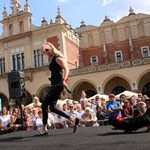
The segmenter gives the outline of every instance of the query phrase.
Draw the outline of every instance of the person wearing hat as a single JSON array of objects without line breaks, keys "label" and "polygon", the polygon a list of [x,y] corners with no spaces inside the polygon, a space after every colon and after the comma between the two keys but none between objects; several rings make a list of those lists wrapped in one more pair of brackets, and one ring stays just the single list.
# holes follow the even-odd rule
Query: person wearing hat
[{"label": "person wearing hat", "polygon": [[117,102],[115,96],[112,92],[110,95],[109,93],[109,100],[106,107],[107,109],[108,114],[108,118],[110,121],[118,116],[121,116],[121,112],[123,108],[122,107],[121,103],[118,101]]},{"label": "person wearing hat", "polygon": [[81,126],[83,126],[87,127],[92,126],[97,122],[97,118],[95,113],[90,107],[86,107],[85,110],[85,111],[82,115],[80,121]]},{"label": "person wearing hat", "polygon": [[134,110],[134,117],[136,117],[144,114],[147,110],[147,106],[145,102],[144,101],[140,101],[136,104],[136,108]]},{"label": "person wearing hat", "polygon": [[44,42],[42,46],[42,49],[43,53],[47,55],[49,62],[49,69],[51,72],[51,76],[50,80],[51,82],[51,86],[43,102],[42,101],[42,106],[43,124],[41,131],[40,130],[38,134],[39,136],[43,135],[47,135],[48,133],[47,127],[48,111],[48,106],[50,109],[50,111],[54,113],[64,117],[68,119],[73,122],[74,126],[74,133],[76,130],[77,126],[79,123],[79,119],[69,115],[65,112],[61,110],[56,107],[56,104],[61,94],[65,87],[67,87],[68,76],[69,74],[69,69],[67,63],[67,62],[61,52],[54,47],[54,45],[48,42]]}]

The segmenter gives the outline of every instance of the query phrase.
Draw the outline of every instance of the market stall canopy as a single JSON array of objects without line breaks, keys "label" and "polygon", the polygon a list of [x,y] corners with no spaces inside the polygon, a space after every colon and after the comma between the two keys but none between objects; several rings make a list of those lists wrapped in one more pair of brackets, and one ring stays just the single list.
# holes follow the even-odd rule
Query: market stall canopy
[{"label": "market stall canopy", "polygon": [[88,98],[88,100],[90,100],[94,98],[94,100],[96,96],[100,96],[98,97],[106,99],[107,102],[108,98],[108,95],[102,94],[97,94],[93,96]]},{"label": "market stall canopy", "polygon": [[114,97],[119,98],[120,98],[120,95],[124,94],[128,97],[137,96],[138,94],[134,92],[125,90],[126,91],[119,93],[121,94],[118,94]]}]

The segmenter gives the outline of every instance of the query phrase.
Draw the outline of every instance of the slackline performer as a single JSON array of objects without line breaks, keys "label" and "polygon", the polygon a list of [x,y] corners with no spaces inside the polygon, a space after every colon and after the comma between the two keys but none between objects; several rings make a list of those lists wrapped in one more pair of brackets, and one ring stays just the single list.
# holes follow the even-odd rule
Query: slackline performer
[{"label": "slackline performer", "polygon": [[67,63],[67,62],[61,52],[54,47],[54,45],[48,42],[44,42],[42,46],[42,49],[43,53],[47,55],[49,62],[49,69],[51,72],[51,76],[50,80],[51,82],[51,86],[43,102],[42,101],[42,106],[43,124],[42,128],[37,135],[40,136],[49,134],[48,133],[47,125],[48,113],[48,106],[50,109],[50,111],[60,115],[68,119],[72,122],[74,129],[73,127],[73,132],[76,132],[77,127],[79,123],[79,119],[69,115],[56,107],[56,103],[65,87],[67,87],[67,82],[69,73],[69,69]]}]

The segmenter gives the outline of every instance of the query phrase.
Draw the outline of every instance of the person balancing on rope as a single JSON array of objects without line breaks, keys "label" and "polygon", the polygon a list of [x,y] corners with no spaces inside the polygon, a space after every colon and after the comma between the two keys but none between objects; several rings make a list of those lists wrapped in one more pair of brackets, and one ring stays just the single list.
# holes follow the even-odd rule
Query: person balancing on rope
[{"label": "person balancing on rope", "polygon": [[54,45],[48,42],[44,42],[42,46],[42,49],[43,53],[47,55],[49,62],[49,69],[51,72],[51,77],[49,78],[51,82],[51,86],[41,106],[42,107],[43,123],[42,129],[40,130],[38,134],[40,136],[49,134],[48,133],[47,125],[48,113],[48,106],[50,109],[50,111],[60,115],[68,119],[72,122],[74,128],[73,132],[76,132],[77,127],[79,123],[79,119],[69,115],[63,111],[57,108],[56,105],[58,99],[65,87],[67,87],[67,82],[69,73],[69,69],[67,63],[67,62],[61,52],[54,47]]}]

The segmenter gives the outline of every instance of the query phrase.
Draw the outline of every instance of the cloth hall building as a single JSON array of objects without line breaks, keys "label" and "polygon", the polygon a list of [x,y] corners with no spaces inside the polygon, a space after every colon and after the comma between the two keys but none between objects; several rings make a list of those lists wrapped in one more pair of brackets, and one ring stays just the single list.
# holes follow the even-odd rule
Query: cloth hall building
[{"label": "cloth hall building", "polygon": [[23,10],[19,0],[11,0],[11,4],[12,11],[9,15],[5,7],[2,13],[4,17],[0,20],[3,27],[3,32],[0,36],[0,100],[2,101],[2,105],[13,105],[15,101],[9,98],[8,81],[8,73],[12,71],[12,70],[23,71],[25,75],[25,82],[26,96],[22,104],[26,105],[32,102],[33,95],[37,95],[40,99],[42,101],[50,85],[48,78],[50,77],[50,73],[48,69],[48,61],[41,51],[41,46],[44,41],[48,41],[55,45],[57,49],[61,51],[67,59],[70,70],[69,81],[69,89],[73,92],[70,94],[65,91],[65,97],[70,98],[78,101],[82,90],[86,90],[87,98],[97,93],[104,94],[112,93],[117,94],[125,90],[143,93],[150,96],[150,14],[138,13],[137,15],[131,7],[128,14],[116,22],[113,21],[106,16],[104,16],[104,21],[98,25],[100,26],[88,25],[82,20],[80,26],[74,29],[64,20],[66,19],[62,17],[60,7],[57,8],[55,21],[50,21],[50,24],[44,17],[41,21],[41,25],[37,26],[32,23],[32,15],[29,4],[26,0]]}]

